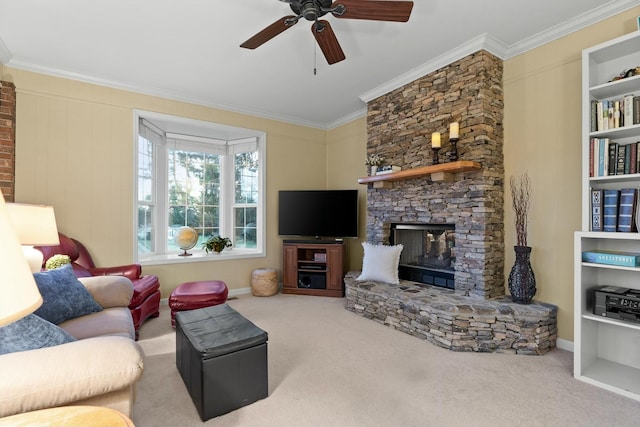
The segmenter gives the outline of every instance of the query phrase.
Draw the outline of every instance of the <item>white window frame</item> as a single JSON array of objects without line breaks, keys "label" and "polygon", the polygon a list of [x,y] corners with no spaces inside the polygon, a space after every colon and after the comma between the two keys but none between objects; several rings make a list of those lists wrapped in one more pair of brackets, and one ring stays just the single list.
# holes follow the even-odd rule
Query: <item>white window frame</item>
[{"label": "white window frame", "polygon": [[[227,260],[232,259],[266,257],[265,229],[266,201],[265,175],[266,167],[266,136],[265,132],[140,110],[134,110],[134,195],[133,218],[133,241],[135,262],[146,265]],[[216,255],[206,254],[202,248],[197,246],[188,251],[194,255],[187,257],[180,257],[177,252],[163,252],[167,245],[167,233],[158,230],[168,230],[168,163],[167,154],[171,144],[168,140],[176,137],[180,138],[183,148],[190,141],[194,151],[200,151],[204,144],[211,144],[210,149],[202,150],[222,155],[222,167],[221,210],[220,225],[221,235],[234,238],[233,227],[234,189],[234,155],[239,152],[238,147],[250,148],[253,144],[259,153],[258,172],[258,197],[256,221],[256,248],[237,248],[233,246]],[[154,130],[164,132],[165,139],[162,147],[154,147],[153,167],[155,172],[154,188],[155,210],[153,214],[153,229],[156,252],[141,255],[138,250],[138,146],[139,124],[140,120],[145,120],[147,126],[152,123]]]}]

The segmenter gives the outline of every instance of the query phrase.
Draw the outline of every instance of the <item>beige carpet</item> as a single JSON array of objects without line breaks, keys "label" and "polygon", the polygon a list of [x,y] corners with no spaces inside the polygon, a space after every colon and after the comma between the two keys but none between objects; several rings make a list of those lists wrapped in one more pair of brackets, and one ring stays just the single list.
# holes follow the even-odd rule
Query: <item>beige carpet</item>
[{"label": "beige carpet", "polygon": [[[572,353],[557,349],[543,356],[524,356],[452,352],[345,311],[343,299],[278,294],[272,297],[256,297],[245,295],[229,301],[231,306],[269,333],[269,397],[225,415],[206,421],[207,426],[425,426],[638,426],[639,403],[576,380],[572,376]],[[168,307],[163,304],[160,318],[148,320],[142,327],[139,342],[146,352],[144,375],[139,384],[133,419],[137,427],[176,426],[199,426],[203,425],[175,367],[175,333],[170,324]]]}]

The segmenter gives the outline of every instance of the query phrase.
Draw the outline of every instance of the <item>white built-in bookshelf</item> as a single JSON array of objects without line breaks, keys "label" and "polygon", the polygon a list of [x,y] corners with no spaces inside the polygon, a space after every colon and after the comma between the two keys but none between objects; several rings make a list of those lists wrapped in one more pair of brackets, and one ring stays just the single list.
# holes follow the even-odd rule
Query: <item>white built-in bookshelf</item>
[{"label": "white built-in bookshelf", "polygon": [[624,71],[640,66],[640,30],[587,49],[583,50],[582,63],[582,231],[575,233],[574,310],[574,376],[581,380],[640,401],[640,323],[613,319],[595,315],[593,310],[594,288],[603,285],[610,285],[640,289],[640,267],[623,267],[582,262],[582,252],[596,250],[633,252],[640,253],[640,232],[608,232],[592,231],[592,216],[591,195],[592,189],[607,189],[640,188],[640,173],[599,176],[590,176],[593,169],[592,139],[607,139],[620,145],[631,146],[640,141],[640,125],[627,121],[623,126],[597,130],[592,128],[592,101],[622,100],[629,95],[640,96],[640,75],[610,81]]}]

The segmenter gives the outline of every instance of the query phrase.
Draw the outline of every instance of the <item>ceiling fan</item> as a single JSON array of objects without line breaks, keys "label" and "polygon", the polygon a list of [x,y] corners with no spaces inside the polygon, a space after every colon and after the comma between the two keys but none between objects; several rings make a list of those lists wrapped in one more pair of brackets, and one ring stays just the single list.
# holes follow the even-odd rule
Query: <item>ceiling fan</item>
[{"label": "ceiling fan", "polygon": [[295,15],[289,15],[281,18],[240,45],[242,48],[255,49],[297,23],[302,18],[312,22],[311,30],[328,63],[333,64],[345,59],[344,53],[328,21],[319,18],[330,12],[336,18],[402,22],[407,22],[412,11],[413,1],[348,0],[335,1],[329,0],[279,0],[289,4]]}]

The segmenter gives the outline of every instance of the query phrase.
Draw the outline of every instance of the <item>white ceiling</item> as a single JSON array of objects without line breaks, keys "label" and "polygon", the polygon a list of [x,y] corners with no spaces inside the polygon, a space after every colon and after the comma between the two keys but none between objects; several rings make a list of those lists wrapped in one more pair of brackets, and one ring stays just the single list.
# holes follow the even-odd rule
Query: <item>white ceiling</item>
[{"label": "white ceiling", "polygon": [[315,45],[309,22],[304,20],[255,50],[239,48],[241,43],[279,18],[292,13],[287,3],[273,0],[0,0],[0,62],[11,67],[71,78],[319,128],[329,129],[365,113],[367,101],[482,47],[505,59],[586,26],[606,17],[638,5],[638,0],[416,0],[408,23],[394,23],[341,19],[326,15],[346,55],[346,60],[330,66]]}]

